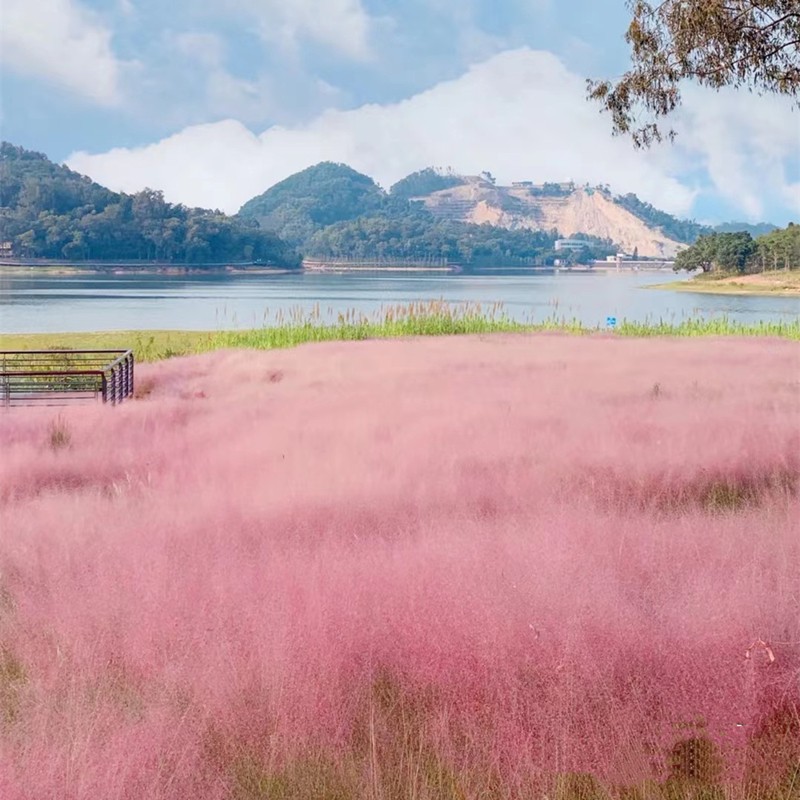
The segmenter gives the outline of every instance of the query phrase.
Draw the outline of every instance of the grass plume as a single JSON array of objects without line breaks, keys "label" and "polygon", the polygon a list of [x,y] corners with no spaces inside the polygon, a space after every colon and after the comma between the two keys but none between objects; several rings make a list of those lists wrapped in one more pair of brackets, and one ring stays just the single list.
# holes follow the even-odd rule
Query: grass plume
[{"label": "grass plume", "polygon": [[797,343],[770,339],[482,334],[320,344],[261,352],[232,349],[143,365],[138,378],[150,389],[144,402],[65,409],[72,444],[56,452],[44,445],[52,415],[44,408],[0,413],[0,586],[0,794],[3,798],[277,800],[458,800],[539,798],[625,800],[786,800],[796,791],[800,755],[800,574]]}]

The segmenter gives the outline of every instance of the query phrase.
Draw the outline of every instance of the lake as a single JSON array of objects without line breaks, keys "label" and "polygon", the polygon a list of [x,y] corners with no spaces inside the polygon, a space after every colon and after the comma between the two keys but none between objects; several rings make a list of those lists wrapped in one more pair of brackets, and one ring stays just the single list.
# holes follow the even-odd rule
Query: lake
[{"label": "lake", "polygon": [[553,317],[575,318],[587,325],[604,325],[608,316],[637,321],[660,320],[679,322],[683,318],[723,316],[745,323],[797,320],[800,315],[800,301],[796,298],[689,294],[643,288],[653,284],[687,279],[668,272],[552,273],[502,275],[362,274],[337,275],[313,273],[284,275],[244,274],[167,275],[155,274],[121,275],[93,274],[58,275],[4,274],[0,271],[0,333],[15,333],[163,329],[207,330],[261,326],[300,308],[306,314],[318,305],[322,318],[334,321],[339,313],[352,309],[367,315],[379,313],[382,307],[431,300],[488,304],[499,302],[509,316],[522,321],[538,321]]}]

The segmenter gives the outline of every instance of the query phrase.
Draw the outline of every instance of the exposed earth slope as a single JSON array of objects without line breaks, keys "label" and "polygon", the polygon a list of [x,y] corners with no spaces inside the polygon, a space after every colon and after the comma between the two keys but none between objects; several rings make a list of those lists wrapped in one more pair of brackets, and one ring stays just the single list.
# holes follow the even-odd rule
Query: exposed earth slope
[{"label": "exposed earth slope", "polygon": [[527,186],[499,187],[480,177],[469,177],[462,185],[435,192],[419,199],[431,213],[438,217],[481,224],[486,223],[512,229],[555,230],[567,237],[581,233],[612,240],[628,253],[636,251],[641,257],[672,258],[681,247],[680,243],[668,237],[613,201],[604,191],[580,188],[568,188],[559,193],[544,195]]}]

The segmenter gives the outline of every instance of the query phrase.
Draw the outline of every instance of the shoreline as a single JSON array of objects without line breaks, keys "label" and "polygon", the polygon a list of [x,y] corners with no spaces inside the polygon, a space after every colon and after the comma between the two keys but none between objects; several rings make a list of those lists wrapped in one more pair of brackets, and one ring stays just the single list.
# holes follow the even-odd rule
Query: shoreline
[{"label": "shoreline", "polygon": [[735,296],[787,297],[800,297],[800,288],[776,289],[758,289],[713,287],[709,286],[705,287],[691,286],[684,282],[676,282],[674,283],[649,285],[642,287],[648,289],[677,291],[687,293]]},{"label": "shoreline", "polygon": [[304,267],[297,272],[301,274],[336,274],[359,273],[375,274],[394,273],[443,274],[461,274],[461,269],[450,267],[427,267],[405,266],[339,266],[332,265],[328,266],[320,266]]},{"label": "shoreline", "polygon": [[[365,267],[316,267],[293,270],[284,268],[234,267],[154,267],[47,265],[18,265],[0,264],[0,275],[17,276],[43,275],[56,276],[105,275],[120,277],[131,275],[158,275],[181,276],[214,275],[249,275],[272,276],[295,275],[345,275],[352,274],[375,275],[408,274],[450,276],[505,276],[513,274],[529,275],[566,274],[596,274],[613,275],[654,274],[663,273],[664,269],[622,269],[584,266],[564,267],[484,268],[472,271],[448,267],[411,267],[407,266]],[[668,288],[671,284],[665,284],[646,288]]]},{"label": "shoreline", "polygon": [[129,330],[76,332],[0,333],[0,348],[10,350],[66,348],[71,349],[135,349],[137,361],[156,361],[175,356],[194,355],[220,349],[279,349],[320,342],[385,339],[456,337],[467,334],[482,336],[551,334],[600,338],[630,338],[643,339],[703,336],[753,338],[767,337],[800,342],[800,321],[783,323],[737,324],[724,320],[686,320],[680,323],[640,323],[622,320],[613,331],[603,327],[583,325],[574,321],[550,319],[535,323],[519,323],[506,319],[467,314],[438,313],[434,310],[429,313],[399,315],[395,319],[367,320],[327,324],[301,321],[280,326],[235,330]]},{"label": "shoreline", "polygon": [[793,297],[800,297],[800,275],[797,271],[781,272],[770,272],[709,278],[699,275],[687,281],[678,281],[671,283],[649,285],[643,288],[678,291],[678,292],[736,296]]},{"label": "shoreline", "polygon": [[85,266],[72,264],[14,264],[0,263],[0,275],[27,275],[36,274],[59,275],[90,275],[105,274],[117,276],[134,275],[187,275],[210,274],[239,274],[280,275],[302,273],[302,270],[293,270],[285,268],[226,266],[199,266],[151,265],[146,266],[138,265],[114,264],[105,265],[95,264]]}]

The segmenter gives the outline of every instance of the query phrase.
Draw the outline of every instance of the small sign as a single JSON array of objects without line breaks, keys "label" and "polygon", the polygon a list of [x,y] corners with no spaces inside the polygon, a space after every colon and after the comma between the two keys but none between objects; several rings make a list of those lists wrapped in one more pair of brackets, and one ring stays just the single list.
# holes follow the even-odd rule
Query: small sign
[{"label": "small sign", "polygon": [[606,323],[607,327],[611,328],[615,328],[617,324],[617,318],[614,316],[608,316],[606,319]]}]

